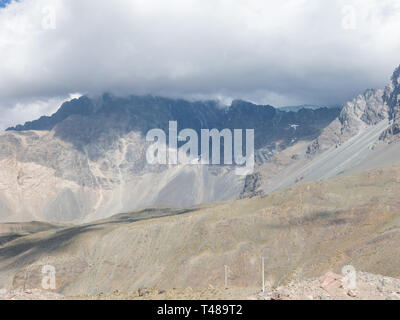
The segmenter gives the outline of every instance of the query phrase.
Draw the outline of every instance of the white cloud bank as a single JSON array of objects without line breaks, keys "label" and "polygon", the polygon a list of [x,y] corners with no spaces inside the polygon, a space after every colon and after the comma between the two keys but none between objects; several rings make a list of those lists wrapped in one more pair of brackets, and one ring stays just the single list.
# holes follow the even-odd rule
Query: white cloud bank
[{"label": "white cloud bank", "polygon": [[254,0],[250,1],[208,0],[155,1],[149,0],[86,0],[82,1],[60,0],[19,0],[0,10],[0,106],[3,116],[0,126],[14,121],[29,120],[56,107],[49,106],[73,92],[96,94],[107,91],[119,94],[136,93],[147,93],[185,97],[216,98],[240,98],[275,105],[310,103],[341,103],[367,88],[384,86],[395,66],[400,65],[400,2],[396,0],[286,0],[280,1]]}]

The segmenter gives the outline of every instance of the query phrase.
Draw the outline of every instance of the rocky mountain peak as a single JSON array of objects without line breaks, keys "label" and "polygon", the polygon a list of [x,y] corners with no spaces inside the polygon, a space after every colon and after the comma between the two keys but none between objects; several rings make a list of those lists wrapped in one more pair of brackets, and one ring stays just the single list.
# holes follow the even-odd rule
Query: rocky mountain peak
[{"label": "rocky mountain peak", "polygon": [[56,125],[66,119],[72,115],[85,115],[87,116],[93,114],[94,110],[94,106],[92,100],[85,96],[68,101],[64,102],[58,110],[53,115],[49,116],[43,116],[36,120],[31,121],[27,122],[23,125],[18,125],[14,127],[7,128],[6,131],[16,131],[39,130],[39,131],[46,130],[51,130]]},{"label": "rocky mountain peak", "polygon": [[[267,105],[258,105],[240,100],[234,101],[230,107],[222,109],[216,101],[191,101],[146,95],[142,96],[131,95],[123,97],[106,94],[98,97],[83,97],[66,102],[53,115],[25,123],[0,134],[0,160],[7,164],[1,171],[3,187],[0,193],[0,219],[31,220],[32,216],[51,221],[78,221],[104,217],[114,213],[126,211],[141,207],[160,205],[184,206],[215,201],[234,199],[241,196],[243,189],[257,188],[257,179],[237,177],[230,166],[176,166],[150,165],[146,160],[147,143],[145,136],[150,129],[159,128],[168,133],[169,121],[178,121],[178,130],[190,128],[198,132],[203,129],[254,129],[257,165],[261,165],[269,160],[273,155],[294,145],[299,141],[310,141],[318,136],[323,128],[339,115],[340,108],[303,109],[297,112],[284,112]],[[29,213],[19,214],[27,207],[33,208]],[[17,201],[24,196],[27,202]],[[29,192],[29,198],[25,197],[25,192]],[[198,185],[202,187],[191,188]]]},{"label": "rocky mountain peak", "polygon": [[307,153],[311,155],[316,153],[341,144],[357,134],[364,128],[366,127],[375,125],[388,117],[388,109],[383,99],[384,90],[380,89],[367,89],[364,93],[360,94],[355,98],[344,105],[337,119],[324,129],[320,136],[308,147]]},{"label": "rocky mountain peak", "polygon": [[360,125],[373,125],[379,122],[387,117],[387,109],[383,102],[383,98],[384,91],[380,89],[367,89],[364,93],[359,95],[354,99],[346,103],[339,117],[340,122],[343,124],[345,130],[349,132],[349,133],[358,132]]},{"label": "rocky mountain peak", "polygon": [[400,111],[399,113],[400,105],[400,65],[394,72],[391,79],[391,86],[386,90],[384,98],[385,102],[388,106],[389,110],[389,119],[392,120],[397,120],[400,116]]},{"label": "rocky mountain peak", "polygon": [[394,72],[391,78],[391,82],[385,89],[383,98],[384,102],[388,109],[388,113],[390,122],[390,127],[386,131],[381,134],[381,140],[386,140],[390,139],[395,138],[400,134],[400,65]]},{"label": "rocky mountain peak", "polygon": [[[139,132],[145,135],[148,130],[155,128],[160,128],[167,131],[169,121],[177,121],[180,129],[189,128],[196,130],[216,128],[220,130],[224,128],[232,129],[236,128],[255,129],[256,133],[256,147],[263,147],[279,140],[284,141],[286,145],[295,138],[299,139],[318,135],[321,129],[334,119],[339,114],[340,108],[303,109],[297,112],[285,112],[268,105],[259,105],[243,100],[234,100],[229,108],[222,109],[216,101],[188,101],[180,99],[174,99],[149,95],[120,97],[106,93],[99,97],[91,98],[86,96],[63,103],[57,112],[50,116],[45,116],[33,121],[7,129],[7,131],[26,131],[30,130],[47,131],[53,130],[56,136],[72,143],[80,149],[85,145],[98,141],[101,135],[108,136],[117,134],[121,136],[132,131]],[[299,126],[294,137],[294,133],[290,126],[294,124]]]}]

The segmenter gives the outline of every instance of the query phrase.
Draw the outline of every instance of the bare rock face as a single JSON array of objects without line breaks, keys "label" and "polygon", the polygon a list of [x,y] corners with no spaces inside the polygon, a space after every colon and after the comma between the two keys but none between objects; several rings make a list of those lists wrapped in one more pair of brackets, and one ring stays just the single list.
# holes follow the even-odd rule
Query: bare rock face
[{"label": "bare rock face", "polygon": [[250,175],[247,175],[245,181],[242,193],[241,192],[240,199],[242,199],[249,198],[262,195],[262,191],[258,190],[257,190],[261,185],[261,174],[258,172],[255,173]]},{"label": "bare rock face", "polygon": [[[306,279],[294,282],[286,286],[273,289],[269,292],[260,296],[266,300],[400,300],[399,290],[400,280],[396,278],[393,278],[371,273],[359,271],[356,275],[356,288],[352,289],[346,289],[342,284],[342,276],[329,272],[320,278]],[[325,282],[325,285],[318,285]]]},{"label": "bare rock face", "polygon": [[394,72],[391,79],[391,83],[386,87],[383,98],[384,102],[388,109],[389,119],[391,123],[390,127],[380,136],[381,140],[385,140],[394,139],[398,138],[400,131],[400,65]]},{"label": "bare rock face", "polygon": [[[55,114],[9,129],[0,135],[0,222],[29,221],[82,222],[105,218],[118,213],[151,206],[186,206],[216,201],[235,199],[243,195],[249,196],[251,190],[258,186],[258,178],[237,176],[233,166],[177,165],[150,165],[146,160],[146,151],[149,145],[145,138],[149,130],[159,128],[168,133],[169,121],[177,121],[179,130],[190,128],[199,133],[201,129],[255,129],[255,147],[264,152],[258,152],[261,163],[273,152],[278,152],[291,144],[294,139],[313,139],[339,114],[339,109],[325,108],[314,110],[304,109],[296,113],[280,111],[270,106],[256,105],[243,101],[234,101],[228,109],[221,108],[216,101],[206,101],[194,102],[150,96],[131,96],[123,98],[105,94],[101,97],[93,98],[83,97],[64,103]],[[293,124],[297,125],[296,129],[291,128]]]},{"label": "bare rock face", "polygon": [[334,273],[332,272],[327,272],[320,280],[321,284],[320,287],[329,293],[332,294],[333,291],[338,289],[341,288],[343,281],[342,276]]},{"label": "bare rock face", "polygon": [[340,122],[343,124],[344,131],[346,131],[350,134],[356,133],[358,128],[363,125],[374,125],[387,117],[387,108],[383,102],[383,90],[379,89],[368,89],[362,94],[361,94],[351,101],[346,103],[339,117]]},{"label": "bare rock face", "polygon": [[367,89],[364,93],[359,95],[354,99],[346,103],[337,119],[334,120],[329,126],[325,128],[320,136],[308,147],[307,154],[312,155],[330,148],[341,144],[359,133],[364,128],[375,125],[388,117],[388,109],[383,99],[384,91],[380,89]]}]

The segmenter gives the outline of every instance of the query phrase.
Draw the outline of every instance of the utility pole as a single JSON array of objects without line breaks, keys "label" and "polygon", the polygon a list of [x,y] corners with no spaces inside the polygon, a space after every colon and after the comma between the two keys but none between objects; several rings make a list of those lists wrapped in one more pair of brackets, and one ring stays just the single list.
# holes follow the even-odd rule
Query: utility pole
[{"label": "utility pole", "polygon": [[265,280],[264,265],[264,259],[265,261],[264,257],[261,257],[262,263],[262,292],[265,293]]},{"label": "utility pole", "polygon": [[223,266],[225,267],[225,289],[228,289],[228,267],[227,265]]}]

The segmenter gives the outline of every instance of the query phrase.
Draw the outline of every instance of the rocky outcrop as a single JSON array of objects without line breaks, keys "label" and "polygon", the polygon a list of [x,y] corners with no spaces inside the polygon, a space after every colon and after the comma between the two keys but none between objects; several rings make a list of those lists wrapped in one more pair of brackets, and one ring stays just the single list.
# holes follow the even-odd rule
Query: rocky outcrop
[{"label": "rocky outcrop", "polygon": [[387,140],[399,137],[400,131],[400,65],[392,75],[391,82],[386,88],[383,98],[384,102],[388,109],[390,123],[390,127],[381,135],[381,140]]},{"label": "rocky outcrop", "polygon": [[400,287],[400,280],[395,278],[387,277],[365,272],[355,272],[354,288],[350,289],[343,285],[345,281],[345,277],[329,272],[319,278],[309,279],[291,283],[286,286],[283,286],[269,290],[264,294],[260,294],[255,297],[258,300],[400,300],[400,293],[398,288]]},{"label": "rocky outcrop", "polygon": [[356,135],[366,127],[375,125],[379,122],[388,117],[388,109],[383,99],[384,91],[380,89],[367,89],[364,93],[359,95],[354,99],[346,103],[337,119],[336,119],[322,131],[321,135],[308,147],[307,154],[312,155],[330,148],[341,144]]},{"label": "rocky outcrop", "polygon": [[339,121],[342,123],[344,132],[348,132],[350,135],[358,132],[359,128],[364,125],[374,125],[387,117],[387,109],[383,102],[383,90],[379,89],[368,89],[362,94],[361,94],[351,101],[346,103],[342,111],[339,116]]},{"label": "rocky outcrop", "polygon": [[246,176],[244,186],[242,191],[240,195],[240,199],[249,198],[262,195],[264,193],[260,190],[256,190],[261,186],[262,177],[260,172],[256,172],[256,173],[249,175]]},{"label": "rocky outcrop", "polygon": [[327,149],[331,147],[339,145],[356,135],[365,127],[372,126],[385,119],[389,120],[390,124],[388,129],[383,131],[380,136],[380,140],[391,142],[399,137],[400,133],[400,65],[392,75],[390,84],[384,90],[380,89],[369,89],[350,102],[346,103],[337,119],[334,120],[308,148],[307,154],[312,155]]}]

